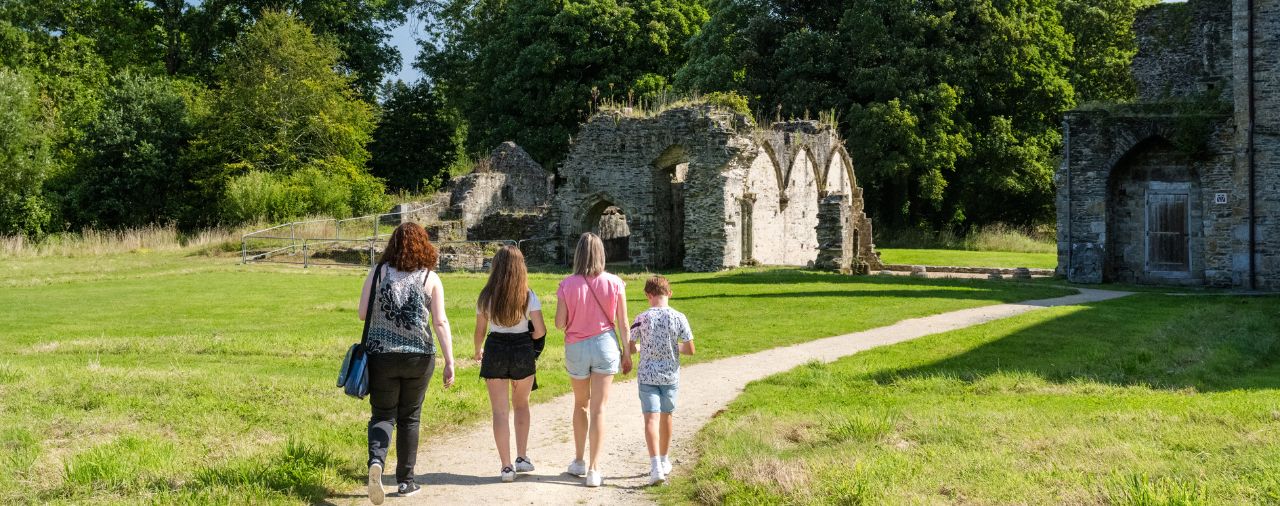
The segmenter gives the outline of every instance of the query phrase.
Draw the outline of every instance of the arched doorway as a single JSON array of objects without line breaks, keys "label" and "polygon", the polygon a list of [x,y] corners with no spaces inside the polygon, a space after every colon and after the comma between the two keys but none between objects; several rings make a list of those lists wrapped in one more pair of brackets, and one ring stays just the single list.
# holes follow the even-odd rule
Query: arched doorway
[{"label": "arched doorway", "polygon": [[[627,263],[631,262],[630,249],[630,241],[631,231],[627,215],[621,207],[603,198],[598,198],[587,204],[579,230],[586,232],[592,232],[601,237],[605,247],[606,261],[610,263]],[[570,244],[570,258],[577,239],[574,237],[575,244]]]},{"label": "arched doorway", "polygon": [[683,268],[686,248],[684,231],[685,223],[685,186],[689,169],[689,160],[687,152],[683,146],[675,145],[668,148],[653,162],[654,224],[653,267],[660,269]]},{"label": "arched doorway", "polygon": [[611,263],[620,262],[626,262],[630,261],[629,250],[630,229],[627,222],[627,217],[618,206],[609,206],[602,211],[595,228],[595,233],[600,236],[604,243],[606,255],[606,261]]},{"label": "arched doorway", "polygon": [[1146,283],[1193,282],[1203,279],[1203,230],[1196,224],[1202,221],[1201,187],[1191,158],[1162,137],[1151,137],[1135,145],[1113,168],[1108,181],[1107,212],[1107,241],[1104,276],[1107,281]]}]

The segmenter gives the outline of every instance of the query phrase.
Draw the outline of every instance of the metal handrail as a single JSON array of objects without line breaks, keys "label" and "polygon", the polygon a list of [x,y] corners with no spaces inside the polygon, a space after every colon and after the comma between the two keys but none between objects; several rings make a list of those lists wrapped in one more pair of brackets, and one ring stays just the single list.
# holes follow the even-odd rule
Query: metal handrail
[{"label": "metal handrail", "polygon": [[[371,268],[375,262],[375,244],[382,241],[377,237],[366,237],[364,238],[304,238],[301,243],[302,257],[302,264],[304,268],[309,268],[311,264],[310,257],[315,245],[343,243],[355,243],[364,242],[368,244],[368,248]],[[522,241],[507,239],[487,240],[440,241],[432,243],[438,246],[461,244],[500,244],[519,245]],[[546,238],[533,238],[524,241],[540,240]]]}]

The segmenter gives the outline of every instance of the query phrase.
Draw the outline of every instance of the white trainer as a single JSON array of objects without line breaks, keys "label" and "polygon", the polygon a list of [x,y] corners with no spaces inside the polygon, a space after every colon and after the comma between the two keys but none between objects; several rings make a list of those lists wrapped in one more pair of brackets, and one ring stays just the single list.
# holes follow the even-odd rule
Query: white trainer
[{"label": "white trainer", "polygon": [[659,464],[657,465],[651,466],[649,481],[649,485],[662,485],[666,480],[666,476],[662,469],[663,465]]},{"label": "white trainer", "polygon": [[597,487],[601,486],[603,481],[603,477],[601,473],[597,470],[589,470],[586,475],[585,480],[585,485],[588,487]]},{"label": "white trainer", "polygon": [[375,505],[380,505],[384,502],[385,492],[382,486],[382,477],[383,467],[381,462],[375,461],[369,468],[368,472],[367,485],[368,494],[370,502]]},{"label": "white trainer", "polygon": [[671,461],[667,459],[663,459],[660,463],[662,474],[667,475],[671,474],[672,470],[672,465]]},{"label": "white trainer", "polygon": [[532,472],[535,468],[532,462],[526,457],[517,457],[514,464],[514,470],[517,472]]},{"label": "white trainer", "polygon": [[586,463],[581,460],[575,460],[568,466],[567,473],[575,476],[582,477],[587,474],[587,470]]},{"label": "white trainer", "polygon": [[501,480],[504,482],[512,482],[516,479],[516,474],[515,470],[508,466],[502,468],[501,473]]}]

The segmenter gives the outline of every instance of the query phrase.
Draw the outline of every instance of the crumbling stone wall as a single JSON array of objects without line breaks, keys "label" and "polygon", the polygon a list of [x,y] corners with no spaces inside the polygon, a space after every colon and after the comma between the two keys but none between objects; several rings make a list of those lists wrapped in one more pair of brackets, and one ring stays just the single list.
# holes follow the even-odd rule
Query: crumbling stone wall
[{"label": "crumbling stone wall", "polygon": [[1221,94],[1224,100],[1229,100],[1232,76],[1232,10],[1229,2],[1221,0],[1195,0],[1185,3],[1166,3],[1139,11],[1134,26],[1138,48],[1132,64],[1139,100],[1149,102],[1175,98],[1197,97],[1208,93]]},{"label": "crumbling stone wall", "polygon": [[[1235,130],[1227,118],[1202,117],[1212,127],[1203,152],[1193,156],[1180,152],[1170,139],[1180,139],[1185,123],[1175,116],[1123,115],[1099,111],[1075,111],[1066,118],[1064,162],[1055,176],[1057,189],[1059,273],[1076,282],[1093,283],[1113,281],[1181,283],[1192,282],[1219,286],[1232,285],[1231,250],[1231,195],[1241,190],[1233,184],[1233,164],[1231,140]],[[1185,277],[1144,272],[1146,219],[1145,204],[1146,193],[1168,183],[1194,183],[1197,195],[1189,230],[1193,264]],[[1228,193],[1228,204],[1216,203],[1217,193]],[[1151,145],[1161,146],[1154,153],[1149,150]]]},{"label": "crumbling stone wall", "polygon": [[[1136,24],[1140,50],[1133,67],[1140,103],[1069,113],[1064,124],[1064,160],[1055,177],[1057,188],[1059,273],[1076,282],[1133,281],[1156,283],[1201,283],[1213,286],[1249,286],[1250,256],[1255,262],[1258,288],[1280,290],[1280,0],[1254,0],[1254,94],[1248,94],[1249,13],[1247,0],[1192,0],[1184,4],[1160,4],[1143,11]],[[1163,189],[1191,195],[1189,238],[1191,266],[1186,276],[1144,271],[1138,259],[1147,252],[1143,243],[1144,221],[1138,212],[1147,194]],[[1210,111],[1189,112],[1171,100],[1191,101],[1215,96],[1223,88],[1227,112]],[[1254,178],[1254,247],[1250,247],[1250,178]],[[1254,169],[1249,166],[1250,110],[1253,114]],[[1165,143],[1162,149],[1151,153],[1152,143]]]},{"label": "crumbling stone wall", "polygon": [[452,184],[450,204],[450,213],[469,227],[477,223],[487,215],[498,212],[527,213],[541,213],[546,211],[554,194],[553,175],[546,171],[521,148],[511,142],[505,142],[493,151],[486,164],[478,167],[476,171],[456,179]]},{"label": "crumbling stone wall", "polygon": [[[813,266],[819,255],[819,208],[821,199],[831,194],[843,195],[841,216],[857,217],[835,220],[842,251],[846,242],[852,255],[862,251],[873,257],[870,224],[862,210],[861,191],[856,189],[852,169],[838,135],[828,127],[812,121],[783,122],[761,129],[739,114],[707,106],[675,108],[653,117],[631,117],[616,113],[601,113],[584,125],[560,171],[565,183],[557,193],[557,207],[566,252],[582,231],[598,229],[605,209],[619,208],[628,226],[628,250],[631,264],[660,268],[681,267],[695,271],[709,271],[749,264]],[[842,259],[840,265],[853,265],[852,259]]]}]

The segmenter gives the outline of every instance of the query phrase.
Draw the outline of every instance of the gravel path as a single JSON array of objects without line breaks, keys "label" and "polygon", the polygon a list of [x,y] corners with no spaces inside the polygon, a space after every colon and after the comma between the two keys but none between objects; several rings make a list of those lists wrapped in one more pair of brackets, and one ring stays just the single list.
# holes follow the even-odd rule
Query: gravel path
[{"label": "gravel path", "polygon": [[[529,454],[538,469],[510,483],[502,483],[498,476],[499,464],[488,421],[447,439],[425,438],[417,465],[422,491],[410,498],[387,497],[386,505],[461,504],[476,500],[476,504],[630,504],[651,502],[644,491],[649,469],[635,380],[615,382],[606,409],[606,441],[600,463],[605,476],[604,487],[593,489],[582,486],[582,479],[562,473],[573,456],[572,428],[569,420],[572,404],[572,394],[532,406]],[[671,454],[675,465],[673,475],[678,476],[690,466],[689,446],[696,431],[740,394],[747,383],[817,360],[828,362],[871,348],[1011,317],[1041,308],[1089,303],[1126,296],[1128,292],[1082,289],[1079,294],[1059,298],[994,305],[905,320],[889,326],[683,367],[681,373],[682,387],[678,401]],[[362,490],[342,501],[351,504],[367,504]],[[383,476],[392,492],[393,475]]]}]

